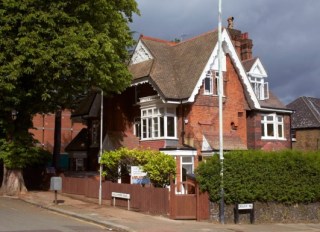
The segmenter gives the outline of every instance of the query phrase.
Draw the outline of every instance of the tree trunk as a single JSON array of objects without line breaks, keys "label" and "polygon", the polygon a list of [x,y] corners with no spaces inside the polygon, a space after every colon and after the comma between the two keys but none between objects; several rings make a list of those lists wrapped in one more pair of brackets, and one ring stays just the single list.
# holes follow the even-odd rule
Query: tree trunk
[{"label": "tree trunk", "polygon": [[4,164],[3,173],[3,179],[1,189],[1,193],[4,195],[12,196],[16,196],[22,193],[26,193],[27,191],[21,169],[7,169]]},{"label": "tree trunk", "polygon": [[57,171],[59,167],[59,162],[61,147],[61,124],[62,114],[62,110],[57,110],[55,113],[55,120],[54,135],[54,139],[53,156],[53,166]]}]

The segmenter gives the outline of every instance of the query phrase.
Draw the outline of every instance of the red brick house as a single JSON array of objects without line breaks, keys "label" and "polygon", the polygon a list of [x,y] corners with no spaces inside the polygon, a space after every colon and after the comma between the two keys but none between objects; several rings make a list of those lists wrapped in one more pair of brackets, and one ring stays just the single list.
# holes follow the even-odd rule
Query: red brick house
[{"label": "red brick house", "polygon": [[303,150],[316,151],[320,149],[320,99],[318,98],[302,96],[296,99],[287,105],[288,109],[289,108],[295,111],[292,115],[292,149]]},{"label": "red brick house", "polygon": [[[42,147],[52,153],[53,152],[54,140],[55,116],[52,112],[48,114],[36,114],[33,118],[33,129],[28,130],[33,134],[34,139],[38,140]],[[71,110],[64,110],[61,114],[61,149],[60,154],[66,154],[65,149],[68,144],[72,141],[85,125],[80,122],[77,122],[71,119]],[[69,162],[64,162],[65,166]],[[67,159],[69,157],[65,155]],[[68,167],[63,167],[66,168]]]},{"label": "red brick house", "polygon": [[[133,76],[132,85],[120,95],[104,98],[103,149],[115,149],[121,146],[149,148],[159,150],[176,158],[177,166],[177,179],[182,179],[182,173],[193,173],[197,163],[207,156],[211,156],[219,151],[219,139],[218,135],[219,127],[217,86],[218,78],[218,31],[212,31],[188,40],[177,43],[149,37],[141,36],[134,51],[129,65],[129,69]],[[291,147],[290,134],[290,116],[292,111],[287,109],[268,89],[268,76],[259,58],[252,58],[252,40],[248,38],[248,34],[234,29],[224,29],[222,33],[223,61],[223,125],[224,150],[263,149],[283,149]],[[94,162],[87,165],[89,170],[95,168],[99,147],[99,116],[100,94],[92,94],[73,116],[88,119],[87,159]],[[76,151],[78,147],[71,148]]]}]

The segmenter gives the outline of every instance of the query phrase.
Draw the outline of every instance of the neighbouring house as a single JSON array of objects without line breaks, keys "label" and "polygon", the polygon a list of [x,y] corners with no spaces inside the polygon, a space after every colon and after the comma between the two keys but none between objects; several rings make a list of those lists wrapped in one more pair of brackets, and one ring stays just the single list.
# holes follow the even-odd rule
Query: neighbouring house
[{"label": "neighbouring house", "polygon": [[[147,148],[161,151],[176,158],[178,181],[185,180],[185,174],[192,174],[200,161],[219,152],[219,131],[218,86],[219,77],[218,66],[218,31],[214,30],[181,42],[174,42],[145,36],[141,36],[134,51],[129,64],[129,69],[133,77],[132,84],[121,94],[103,98],[103,150],[117,149],[122,146],[132,148]],[[247,34],[235,29],[225,28],[222,32],[223,57],[222,59],[223,81],[223,147],[224,151],[253,149],[274,150],[291,148],[290,129],[290,119],[292,111],[286,108],[269,89],[267,73],[260,59],[252,56],[253,43]],[[83,158],[86,170],[97,170],[97,162],[99,153],[101,93],[92,93],[73,114],[74,118],[80,117],[87,120],[88,130],[84,132],[86,136],[77,136],[67,149],[75,157]]]},{"label": "neighbouring house", "polygon": [[292,115],[292,145],[293,149],[304,150],[319,150],[320,146],[320,99],[318,98],[302,96],[296,99],[287,105],[288,109],[289,108],[295,111]]},{"label": "neighbouring house", "polygon": [[[55,116],[52,112],[48,114],[36,114],[33,118],[33,129],[28,130],[33,134],[33,136],[39,143],[45,149],[53,153],[54,139]],[[75,120],[71,120],[71,110],[63,110],[61,116],[61,158],[60,162],[61,168],[65,169],[69,169],[69,161],[68,156],[65,151],[65,147],[72,141],[85,125],[80,122],[76,122]]]}]

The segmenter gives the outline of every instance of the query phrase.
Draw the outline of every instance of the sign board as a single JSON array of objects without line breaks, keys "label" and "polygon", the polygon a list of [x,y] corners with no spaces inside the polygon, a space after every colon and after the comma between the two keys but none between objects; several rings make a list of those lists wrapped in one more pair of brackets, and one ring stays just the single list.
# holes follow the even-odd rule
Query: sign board
[{"label": "sign board", "polygon": [[131,184],[149,184],[151,179],[147,178],[147,173],[143,172],[139,166],[131,166]]},{"label": "sign board", "polygon": [[253,209],[253,204],[252,203],[249,203],[245,204],[238,204],[238,209],[241,210],[246,210]]},{"label": "sign board", "polygon": [[114,197],[117,198],[130,199],[130,194],[116,192],[112,192],[111,194],[113,198]]},{"label": "sign board", "polygon": [[62,190],[62,178],[60,177],[51,177],[50,182],[50,190],[56,190],[54,191],[61,190]]}]

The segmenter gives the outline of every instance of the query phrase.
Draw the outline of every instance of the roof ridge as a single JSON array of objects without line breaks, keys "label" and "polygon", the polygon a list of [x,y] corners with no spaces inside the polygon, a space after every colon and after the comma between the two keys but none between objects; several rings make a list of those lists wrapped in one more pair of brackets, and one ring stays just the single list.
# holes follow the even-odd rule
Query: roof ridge
[{"label": "roof ridge", "polygon": [[167,44],[171,46],[173,46],[177,44],[176,42],[165,40],[149,36],[146,36],[142,35],[141,34],[140,39],[149,40],[153,41]]},{"label": "roof ridge", "polygon": [[177,46],[183,44],[187,42],[189,42],[193,40],[198,39],[200,37],[207,35],[211,33],[217,32],[219,30],[215,29],[213,30],[211,30],[203,33],[199,35],[197,35],[193,37],[187,39],[173,45],[173,46]]},{"label": "roof ridge", "polygon": [[302,96],[303,101],[307,104],[307,106],[311,111],[311,112],[315,118],[318,122],[319,124],[320,122],[320,113],[315,106],[311,100],[310,97],[308,97],[304,96],[303,98]]}]

